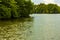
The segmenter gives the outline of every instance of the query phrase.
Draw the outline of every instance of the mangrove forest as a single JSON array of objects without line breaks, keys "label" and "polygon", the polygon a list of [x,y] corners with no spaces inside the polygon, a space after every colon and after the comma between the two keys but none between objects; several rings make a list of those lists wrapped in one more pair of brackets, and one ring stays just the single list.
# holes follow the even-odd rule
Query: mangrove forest
[{"label": "mangrove forest", "polygon": [[60,14],[60,6],[59,6],[56,4],[49,4],[41,3],[37,5],[34,5],[34,13],[45,14]]},{"label": "mangrove forest", "polygon": [[31,0],[0,0],[0,18],[14,18],[25,17],[29,17],[29,14],[31,14],[33,9],[33,2],[32,4]]}]

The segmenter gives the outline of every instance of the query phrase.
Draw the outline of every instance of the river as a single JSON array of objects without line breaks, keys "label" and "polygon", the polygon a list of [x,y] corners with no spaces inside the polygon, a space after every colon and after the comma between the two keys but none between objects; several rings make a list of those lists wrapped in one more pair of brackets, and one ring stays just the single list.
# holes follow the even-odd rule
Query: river
[{"label": "river", "polygon": [[33,15],[29,15],[33,18],[20,19],[11,20],[5,21],[0,21],[0,40],[60,40],[60,14],[31,14]]}]

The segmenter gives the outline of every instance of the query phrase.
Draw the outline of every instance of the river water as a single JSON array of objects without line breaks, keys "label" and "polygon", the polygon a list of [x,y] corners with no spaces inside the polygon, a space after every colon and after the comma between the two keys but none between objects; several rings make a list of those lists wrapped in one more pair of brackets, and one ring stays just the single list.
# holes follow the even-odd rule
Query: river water
[{"label": "river water", "polygon": [[0,21],[0,40],[60,40],[60,14],[31,14],[33,15],[29,15],[33,18],[20,19],[11,20],[5,21]]}]

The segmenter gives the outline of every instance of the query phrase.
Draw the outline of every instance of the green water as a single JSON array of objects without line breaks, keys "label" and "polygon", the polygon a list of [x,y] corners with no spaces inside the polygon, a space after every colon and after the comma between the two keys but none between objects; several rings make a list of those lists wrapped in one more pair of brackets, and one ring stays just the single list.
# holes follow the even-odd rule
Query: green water
[{"label": "green water", "polygon": [[19,19],[7,20],[0,20],[0,40],[26,40],[29,35],[31,34],[30,27],[32,26],[32,22],[33,22],[32,18],[26,18],[24,19]]},{"label": "green water", "polygon": [[0,40],[60,40],[60,14],[33,14],[29,16],[33,17],[33,18],[19,19],[10,20],[6,21],[0,21]]}]

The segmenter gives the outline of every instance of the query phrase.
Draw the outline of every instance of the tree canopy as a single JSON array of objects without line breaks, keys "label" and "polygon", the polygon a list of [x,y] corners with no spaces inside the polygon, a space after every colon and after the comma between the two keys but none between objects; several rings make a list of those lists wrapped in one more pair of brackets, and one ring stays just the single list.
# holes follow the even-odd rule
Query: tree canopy
[{"label": "tree canopy", "polygon": [[17,18],[23,16],[23,17],[27,16],[28,17],[30,13],[31,15],[33,8],[33,2],[32,4],[31,0],[0,0],[0,18]]},{"label": "tree canopy", "polygon": [[53,14],[57,13],[60,13],[60,6],[59,6],[56,4],[47,4],[41,3],[37,5],[34,5],[37,7],[33,8],[36,10],[33,12],[38,13],[43,13],[52,14],[55,13]]}]

